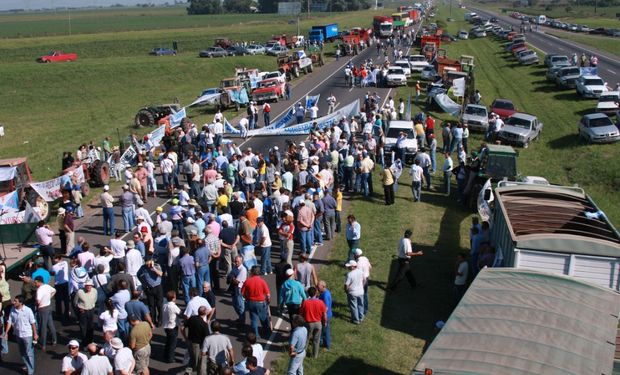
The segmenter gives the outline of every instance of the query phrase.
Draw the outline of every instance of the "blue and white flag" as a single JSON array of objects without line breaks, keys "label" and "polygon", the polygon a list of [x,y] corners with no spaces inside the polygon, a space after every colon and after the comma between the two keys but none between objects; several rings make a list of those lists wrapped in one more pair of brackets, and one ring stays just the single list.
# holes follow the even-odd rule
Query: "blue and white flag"
[{"label": "blue and white flag", "polygon": [[225,126],[224,132],[228,134],[239,134],[241,133],[240,129],[235,128],[232,124],[230,124],[228,120],[225,117],[224,120],[224,128]]},{"label": "blue and white flag", "polygon": [[170,123],[170,127],[172,128],[180,126],[181,122],[182,122],[183,118],[187,117],[186,110],[184,106],[182,109],[177,112],[172,114],[169,119]]},{"label": "blue and white flag", "polygon": [[590,75],[597,75],[597,67],[580,67],[580,74],[581,76]]},{"label": "blue and white flag", "polygon": [[369,72],[369,74],[363,79],[362,84],[364,86],[369,86],[374,85],[376,84],[377,74],[379,71],[379,69],[374,69],[373,71]]},{"label": "blue and white flag", "polygon": [[307,95],[305,100],[306,102],[306,108],[310,108],[315,105],[313,104],[318,104],[320,98],[320,94],[312,96],[313,95]]},{"label": "blue and white flag", "polygon": [[159,145],[165,134],[165,130],[166,126],[162,125],[155,130],[149,134],[149,139],[152,143],[154,145]]},{"label": "blue and white flag", "polygon": [[211,93],[203,95],[198,98],[187,107],[189,107],[200,104],[211,104],[211,105],[215,104],[220,101],[219,100],[221,93],[217,92],[218,93]]},{"label": "blue and white flag", "polygon": [[19,209],[18,191],[14,191],[12,192],[7,194],[3,196],[0,196],[0,211],[18,211]]},{"label": "blue and white flag", "polygon": [[280,117],[277,121],[266,127],[250,130],[247,135],[251,137],[251,136],[260,135],[273,130],[283,128],[291,124],[294,120],[294,113],[295,111],[294,106],[291,106],[284,116]]}]

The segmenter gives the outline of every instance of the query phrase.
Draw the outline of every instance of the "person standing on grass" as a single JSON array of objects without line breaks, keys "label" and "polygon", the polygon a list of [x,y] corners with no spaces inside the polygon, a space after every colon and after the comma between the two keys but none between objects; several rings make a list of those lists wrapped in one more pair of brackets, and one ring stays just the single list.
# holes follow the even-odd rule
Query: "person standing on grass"
[{"label": "person standing on grass", "polygon": [[306,355],[306,351],[308,336],[308,331],[305,325],[305,320],[299,315],[294,315],[292,321],[292,330],[290,338],[289,351],[289,355],[290,359],[287,371],[287,375],[304,375],[303,364]]},{"label": "person standing on grass", "polygon": [[423,170],[420,166],[420,160],[416,159],[411,167],[410,171],[410,175],[412,179],[412,183],[411,187],[413,195],[413,201],[418,203],[421,199],[421,191],[423,175]]},{"label": "person standing on grass", "polygon": [[278,302],[279,310],[282,311],[285,304],[291,321],[292,321],[294,315],[298,314],[302,303],[307,297],[305,289],[301,283],[294,277],[295,273],[293,269],[290,268],[285,271],[288,278],[282,285],[280,289]]},{"label": "person standing on grass", "polygon": [[344,285],[344,290],[347,295],[347,298],[351,316],[351,322],[354,324],[360,324],[364,318],[364,305],[363,301],[364,291],[363,272],[357,268],[357,263],[355,260],[351,260],[344,266],[350,269],[346,277]]},{"label": "person standing on grass", "polygon": [[452,159],[449,152],[447,152],[443,155],[445,155],[445,160],[442,169],[444,176],[444,184],[446,195],[449,196],[450,194],[450,189],[452,173],[454,166]]},{"label": "person standing on grass", "polygon": [[353,259],[353,250],[359,247],[360,240],[361,236],[361,225],[357,221],[354,215],[349,215],[347,218],[346,234],[347,244],[348,242],[349,250],[347,260],[348,261]]},{"label": "person standing on grass", "polygon": [[430,171],[432,164],[431,159],[425,148],[421,148],[419,153],[417,154],[416,158],[421,163],[419,164],[422,169],[424,179],[426,184],[426,188],[429,192],[431,188],[431,176]]},{"label": "person standing on grass", "polygon": [[320,280],[318,284],[319,298],[325,304],[326,308],[326,320],[321,333],[321,343],[326,350],[330,350],[331,346],[331,320],[333,315],[332,310],[332,299],[331,292],[328,290],[326,282],[324,280]]},{"label": "person standing on grass", "polygon": [[390,282],[388,284],[387,288],[393,292],[405,276],[412,288],[416,288],[417,284],[416,280],[410,268],[410,262],[412,257],[424,255],[422,251],[413,252],[411,242],[412,231],[408,228],[404,233],[404,235],[399,242],[398,255],[398,267],[395,278]]},{"label": "person standing on grass", "polygon": [[300,315],[303,317],[307,324],[309,329],[309,334],[312,339],[313,347],[313,357],[317,359],[319,351],[320,341],[322,334],[322,328],[326,325],[327,317],[327,309],[323,301],[317,298],[317,289],[311,286],[308,290],[308,299],[304,300],[300,309]]},{"label": "person standing on grass", "polygon": [[394,177],[392,172],[390,163],[385,163],[382,173],[382,180],[381,178],[383,184],[384,192],[385,205],[389,205],[394,204]]},{"label": "person standing on grass", "polygon": [[10,311],[8,320],[5,326],[4,335],[4,340],[8,340],[8,334],[11,328],[14,328],[14,333],[18,346],[21,358],[25,366],[22,369],[26,371],[28,375],[33,375],[35,371],[35,358],[33,341],[37,341],[39,337],[37,333],[36,321],[32,310],[24,304],[24,297],[18,294],[13,300],[13,306]]},{"label": "person standing on grass", "polygon": [[357,267],[362,271],[364,278],[364,296],[363,300],[364,304],[364,315],[367,315],[369,303],[368,302],[368,282],[371,269],[372,271],[372,266],[369,260],[366,256],[363,256],[363,251],[357,247],[354,252],[355,260],[357,263]]}]

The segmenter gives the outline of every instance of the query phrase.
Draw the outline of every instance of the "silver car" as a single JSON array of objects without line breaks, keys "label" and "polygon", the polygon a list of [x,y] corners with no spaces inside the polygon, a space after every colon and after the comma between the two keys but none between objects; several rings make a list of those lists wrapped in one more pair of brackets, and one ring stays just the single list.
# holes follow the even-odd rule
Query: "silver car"
[{"label": "silver car", "polygon": [[583,116],[578,125],[578,132],[580,137],[591,143],[605,143],[614,142],[620,140],[620,132],[618,128],[606,114],[600,113],[591,113]]},{"label": "silver car", "polygon": [[489,125],[487,108],[485,106],[472,104],[468,104],[465,109],[461,118],[461,122],[466,123],[471,131],[476,131],[487,132]]},{"label": "silver car", "polygon": [[532,50],[526,50],[518,53],[518,59],[519,63],[524,65],[537,64],[539,63],[539,58],[536,52]]},{"label": "silver car", "polygon": [[520,145],[525,148],[528,148],[530,142],[538,137],[542,131],[543,125],[538,119],[537,117],[529,114],[521,113],[515,113],[506,120],[503,127],[498,135],[499,139],[507,143],[518,145]]}]

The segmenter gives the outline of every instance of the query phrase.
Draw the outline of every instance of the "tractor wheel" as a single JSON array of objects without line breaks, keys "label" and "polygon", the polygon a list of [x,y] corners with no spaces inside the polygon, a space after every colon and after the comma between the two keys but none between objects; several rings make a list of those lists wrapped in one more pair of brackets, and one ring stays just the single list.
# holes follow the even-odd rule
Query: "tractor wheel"
[{"label": "tractor wheel", "polygon": [[310,73],[314,72],[313,71],[313,65],[311,64],[307,67],[307,71]]},{"label": "tractor wheel", "polygon": [[91,166],[91,177],[89,183],[93,186],[101,186],[109,184],[110,175],[109,166],[107,162],[99,161],[95,161]]},{"label": "tractor wheel", "polygon": [[153,126],[155,123],[155,119],[152,113],[146,109],[142,109],[136,114],[134,122],[136,127],[147,126]]},{"label": "tractor wheel", "polygon": [[300,74],[299,70],[297,66],[294,66],[292,70],[292,74],[295,78],[299,78]]},{"label": "tractor wheel", "polygon": [[25,198],[32,208],[37,207],[40,215],[41,220],[46,221],[49,219],[50,215],[49,205],[35,190],[30,188],[26,194]]}]

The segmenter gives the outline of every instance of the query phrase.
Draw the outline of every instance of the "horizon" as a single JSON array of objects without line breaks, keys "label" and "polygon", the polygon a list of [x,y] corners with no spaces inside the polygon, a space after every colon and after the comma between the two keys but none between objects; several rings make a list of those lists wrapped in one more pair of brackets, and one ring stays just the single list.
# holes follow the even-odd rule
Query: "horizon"
[{"label": "horizon", "polygon": [[160,6],[167,3],[172,5],[176,0],[92,0],[5,0],[0,2],[0,11],[7,11],[20,9],[26,11],[42,10],[45,9],[51,10],[61,8],[97,8],[102,7],[106,8],[116,4],[120,4],[124,6],[135,6],[138,4],[153,4],[156,6]]}]

